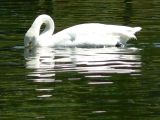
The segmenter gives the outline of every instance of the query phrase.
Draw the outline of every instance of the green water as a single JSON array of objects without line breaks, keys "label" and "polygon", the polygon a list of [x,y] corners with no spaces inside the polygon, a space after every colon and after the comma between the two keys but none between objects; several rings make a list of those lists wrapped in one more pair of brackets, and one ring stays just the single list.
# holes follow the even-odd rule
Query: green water
[{"label": "green water", "polygon": [[[0,5],[0,120],[33,120],[37,119],[48,120],[131,120],[160,120],[159,110],[160,112],[160,68],[160,38],[160,26],[160,0],[152,0],[148,1],[144,0],[139,1],[137,0],[101,0],[84,0],[86,1],[79,0],[75,1],[71,0],[12,0],[1,0]],[[23,38],[25,33],[37,16],[44,13],[48,14],[54,19],[56,27],[56,32],[71,26],[82,23],[97,22],[108,24],[113,24],[133,26],[140,26],[143,28],[141,32],[137,34],[138,41],[129,41],[125,48],[45,48],[40,48],[29,50],[23,48]]]}]

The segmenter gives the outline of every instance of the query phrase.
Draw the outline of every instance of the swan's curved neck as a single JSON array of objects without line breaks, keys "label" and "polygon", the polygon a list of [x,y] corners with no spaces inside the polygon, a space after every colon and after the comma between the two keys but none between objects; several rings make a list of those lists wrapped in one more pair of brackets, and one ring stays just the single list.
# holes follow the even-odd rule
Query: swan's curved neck
[{"label": "swan's curved neck", "polygon": [[[34,22],[33,21],[32,27],[34,30],[36,35],[39,36],[43,34],[44,36],[44,34],[48,35],[52,35],[54,31],[54,22],[50,16],[46,15],[42,15],[38,17],[37,17]],[[45,27],[42,33],[40,35],[40,30],[43,23],[45,26]]]}]

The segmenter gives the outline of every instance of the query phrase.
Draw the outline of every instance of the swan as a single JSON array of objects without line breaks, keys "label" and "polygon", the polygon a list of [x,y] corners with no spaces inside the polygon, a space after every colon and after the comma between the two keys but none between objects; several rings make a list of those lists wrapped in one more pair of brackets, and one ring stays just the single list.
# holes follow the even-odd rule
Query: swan
[{"label": "swan", "polygon": [[[53,19],[49,16],[45,14],[42,14],[37,17],[31,26],[26,33],[24,37],[24,46],[27,47],[31,46],[33,47],[37,46],[41,47],[45,46],[46,47],[53,47],[80,46],[124,46],[129,39],[136,39],[135,33],[141,30],[143,28],[139,27],[132,27],[116,25],[110,25],[98,23],[86,23],[73,26],[65,29],[57,33],[53,34],[54,33],[55,25]],[[45,25],[44,29],[41,33],[41,28],[43,24]]]}]

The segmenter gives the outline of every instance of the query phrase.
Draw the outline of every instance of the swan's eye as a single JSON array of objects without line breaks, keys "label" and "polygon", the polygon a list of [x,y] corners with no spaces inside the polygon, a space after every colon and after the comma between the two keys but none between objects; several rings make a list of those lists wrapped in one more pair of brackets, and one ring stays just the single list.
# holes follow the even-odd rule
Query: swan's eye
[{"label": "swan's eye", "polygon": [[32,43],[32,41],[30,41],[29,44],[30,46]]},{"label": "swan's eye", "polygon": [[28,46],[28,48],[31,48],[33,46],[32,41],[29,41]]}]

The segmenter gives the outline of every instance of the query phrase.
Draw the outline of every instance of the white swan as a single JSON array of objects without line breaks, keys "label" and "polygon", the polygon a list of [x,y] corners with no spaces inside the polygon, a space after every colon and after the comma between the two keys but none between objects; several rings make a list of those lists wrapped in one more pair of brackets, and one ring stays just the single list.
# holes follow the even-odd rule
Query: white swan
[{"label": "white swan", "polygon": [[[54,27],[54,23],[51,17],[47,15],[43,14],[43,15],[38,16],[35,20],[32,25],[26,33],[25,36],[24,41],[24,45],[25,47],[32,46],[45,46],[49,47],[64,46],[100,46],[108,46],[125,45],[125,44],[130,38],[136,39],[135,33],[141,30],[141,27],[132,27],[113,25],[109,25],[97,23],[91,23],[76,25],[63,30],[55,34],[53,34],[55,26]],[[43,23],[45,26],[44,30],[41,33],[40,30]]]}]

